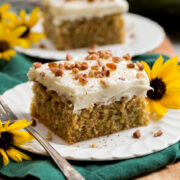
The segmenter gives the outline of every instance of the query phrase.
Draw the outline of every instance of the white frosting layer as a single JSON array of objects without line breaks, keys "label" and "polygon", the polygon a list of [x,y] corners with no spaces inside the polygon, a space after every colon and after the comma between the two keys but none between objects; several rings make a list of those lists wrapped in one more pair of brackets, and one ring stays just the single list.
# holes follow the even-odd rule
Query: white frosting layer
[{"label": "white frosting layer", "polygon": [[88,0],[67,1],[63,0],[44,0],[44,5],[48,11],[48,12],[53,18],[53,24],[58,26],[59,25],[65,20],[69,20],[70,21],[82,19],[84,18],[89,19],[95,17],[102,17],[106,15],[109,15],[119,13],[123,13],[127,11],[128,9],[128,3],[124,0],[96,0],[92,2],[88,2]]},{"label": "white frosting layer", "polygon": [[[98,103],[109,104],[115,101],[119,101],[123,97],[128,97],[130,100],[134,95],[142,97],[145,97],[148,89],[150,89],[148,75],[143,71],[139,71],[137,67],[132,69],[126,67],[128,62],[129,61],[123,60],[117,64],[117,71],[111,71],[111,76],[102,78],[87,78],[88,82],[84,87],[79,81],[74,79],[74,76],[71,70],[64,70],[64,75],[61,77],[56,77],[50,70],[47,64],[42,65],[41,68],[34,69],[34,67],[29,70],[28,76],[31,81],[36,81],[47,87],[48,90],[54,90],[60,96],[64,96],[69,99],[73,103],[74,107],[74,112],[77,112],[82,109],[87,108],[91,105]],[[138,72],[142,73],[145,77],[139,79],[135,76]],[[85,61],[91,65],[97,65],[97,61]],[[105,88],[100,82],[101,79],[105,80],[106,86]],[[81,71],[81,73],[88,73],[90,70],[90,66],[87,70]],[[46,74],[43,78],[40,74],[41,72],[45,72]],[[103,60],[104,64],[108,63],[108,60]],[[80,61],[84,61],[86,60],[77,60]],[[126,80],[122,80],[123,77]],[[62,63],[63,61],[59,62]]]}]

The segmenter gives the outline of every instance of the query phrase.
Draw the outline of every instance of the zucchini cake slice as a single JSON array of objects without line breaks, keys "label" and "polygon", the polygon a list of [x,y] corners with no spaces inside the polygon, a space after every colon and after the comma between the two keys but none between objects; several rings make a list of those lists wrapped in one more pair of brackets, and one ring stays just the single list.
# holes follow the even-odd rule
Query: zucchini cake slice
[{"label": "zucchini cake slice", "polygon": [[44,24],[44,30],[47,36],[53,43],[57,49],[72,49],[84,47],[90,47],[94,45],[104,45],[111,44],[120,43],[124,42],[125,30],[123,14],[128,10],[128,3],[124,0],[62,0],[43,0],[43,4],[45,17]]},{"label": "zucchini cake slice", "polygon": [[147,125],[149,120],[145,97],[148,90],[150,89],[148,76],[143,69],[143,65],[138,62],[133,63],[128,55],[121,57],[116,57],[112,55],[111,51],[100,51],[96,52],[91,50],[87,57],[79,57],[73,58],[69,55],[67,55],[67,60],[47,63],[42,65],[41,63],[34,63],[28,74],[29,80],[34,82],[33,89],[34,95],[31,106],[31,115],[36,118],[54,132],[70,144],[76,143],[76,142],[117,132],[126,129]]}]

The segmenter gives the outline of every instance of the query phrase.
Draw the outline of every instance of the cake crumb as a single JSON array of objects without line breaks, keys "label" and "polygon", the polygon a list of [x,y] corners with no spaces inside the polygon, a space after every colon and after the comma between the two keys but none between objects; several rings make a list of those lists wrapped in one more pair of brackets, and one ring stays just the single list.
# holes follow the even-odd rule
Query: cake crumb
[{"label": "cake crumb", "polygon": [[80,145],[80,144],[78,144],[77,146],[79,149]]},{"label": "cake crumb", "polygon": [[44,44],[40,44],[39,47],[42,49],[46,49],[46,46]]},{"label": "cake crumb", "polygon": [[140,130],[139,129],[137,130],[133,133],[133,137],[139,139],[141,136]]},{"label": "cake crumb", "polygon": [[134,38],[135,36],[134,32],[133,34],[132,32],[130,35],[130,38]]},{"label": "cake crumb", "polygon": [[162,135],[164,133],[160,130],[158,130],[158,131],[154,133],[154,137],[158,137]]},{"label": "cake crumb", "polygon": [[50,131],[48,131],[48,133],[46,135],[46,139],[49,141],[53,140],[52,139],[52,135]]},{"label": "cake crumb", "polygon": [[91,146],[91,148],[96,148],[97,147],[96,143],[92,143]]}]

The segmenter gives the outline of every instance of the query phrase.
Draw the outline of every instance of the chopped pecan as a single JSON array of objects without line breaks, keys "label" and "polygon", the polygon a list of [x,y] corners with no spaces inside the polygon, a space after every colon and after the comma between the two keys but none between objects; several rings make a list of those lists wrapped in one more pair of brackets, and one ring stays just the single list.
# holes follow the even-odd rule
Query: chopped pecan
[{"label": "chopped pecan", "polygon": [[57,63],[53,62],[49,62],[51,63],[48,63],[48,67],[50,68],[54,68],[57,67]]},{"label": "chopped pecan", "polygon": [[94,74],[95,77],[98,78],[102,78],[103,76],[102,72],[100,71],[95,71]]},{"label": "chopped pecan", "polygon": [[58,66],[58,68],[63,69],[64,65],[63,67],[63,64],[59,63]]},{"label": "chopped pecan", "polygon": [[113,63],[107,63],[106,66],[112,70],[116,70],[117,69],[117,65]]},{"label": "chopped pecan", "polygon": [[137,73],[136,75],[137,79],[144,78],[145,77],[144,74],[140,73]]},{"label": "chopped pecan", "polygon": [[136,130],[133,134],[133,137],[136,138],[140,138],[141,136],[140,130]]},{"label": "chopped pecan", "polygon": [[127,66],[127,68],[135,68],[135,64],[131,63],[128,63]]},{"label": "chopped pecan", "polygon": [[75,67],[79,69],[80,71],[81,66],[81,62],[77,62],[79,61],[75,62]]},{"label": "chopped pecan", "polygon": [[57,69],[55,73],[55,76],[63,76],[64,73],[62,69]]},{"label": "chopped pecan", "polygon": [[164,133],[160,130],[154,133],[154,137],[158,137],[162,135]]},{"label": "chopped pecan", "polygon": [[45,72],[41,72],[40,75],[42,77],[43,77],[47,74]]},{"label": "chopped pecan", "polygon": [[142,64],[138,61],[136,61],[136,64],[141,72],[142,70],[143,72],[144,68],[143,64]]},{"label": "chopped pecan", "polygon": [[101,78],[100,83],[101,85],[106,86],[107,85],[106,82],[102,79]]},{"label": "chopped pecan", "polygon": [[41,67],[42,65],[42,63],[38,62],[37,62],[33,64],[33,67],[36,69]]},{"label": "chopped pecan", "polygon": [[110,70],[107,70],[105,74],[107,76],[105,77],[110,77]]},{"label": "chopped pecan", "polygon": [[91,70],[98,70],[99,68],[99,66],[97,65],[93,65],[92,67],[91,65]]},{"label": "chopped pecan", "polygon": [[123,58],[128,61],[132,59],[131,55],[128,53],[124,55]]},{"label": "chopped pecan", "polygon": [[82,85],[86,85],[88,82],[88,81],[85,77],[81,77],[80,76],[79,81]]},{"label": "chopped pecan", "polygon": [[78,74],[79,72],[78,68],[73,68],[72,71],[74,74]]},{"label": "chopped pecan", "polygon": [[91,54],[87,56],[86,59],[87,60],[97,60],[99,58],[97,54]]},{"label": "chopped pecan", "polygon": [[112,61],[115,63],[119,63],[121,60],[121,58],[119,57],[112,57]]},{"label": "chopped pecan", "polygon": [[81,70],[85,70],[88,69],[89,66],[87,62],[82,62],[81,65]]},{"label": "chopped pecan", "polygon": [[64,62],[64,66],[66,70],[71,70],[72,68],[71,64],[68,62]]},{"label": "chopped pecan", "polygon": [[67,61],[71,61],[73,59],[71,55],[70,54],[66,54],[66,59]]},{"label": "chopped pecan", "polygon": [[99,66],[103,66],[103,62],[99,59],[98,58],[97,62]]},{"label": "chopped pecan", "polygon": [[88,76],[89,77],[91,78],[95,76],[94,75],[93,71],[89,71]]}]

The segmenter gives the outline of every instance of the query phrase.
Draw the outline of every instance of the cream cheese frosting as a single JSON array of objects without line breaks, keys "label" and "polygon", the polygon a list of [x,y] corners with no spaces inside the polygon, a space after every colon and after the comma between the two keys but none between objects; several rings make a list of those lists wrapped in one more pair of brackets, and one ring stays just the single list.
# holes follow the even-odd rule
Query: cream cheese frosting
[{"label": "cream cheese frosting", "polygon": [[69,21],[79,20],[84,19],[82,18],[89,19],[95,17],[102,17],[106,15],[109,15],[119,13],[123,13],[127,11],[128,9],[128,4],[126,0],[95,0],[91,2],[87,0],[75,0],[71,1],[63,0],[44,0],[43,3],[45,8],[48,12],[53,18],[53,24],[58,26],[59,25],[64,21],[68,20]]},{"label": "cream cheese frosting", "polygon": [[[116,63],[117,68],[115,71],[111,71],[110,77],[97,78],[93,77],[87,77],[88,84],[83,85],[77,80],[75,80],[74,75],[71,70],[63,70],[64,73],[62,77],[60,76],[56,77],[52,72],[48,66],[48,63],[43,65],[38,68],[32,67],[28,74],[29,80],[36,81],[45,86],[48,90],[52,90],[56,92],[60,96],[64,96],[72,102],[74,106],[74,112],[77,113],[81,110],[89,107],[96,103],[101,103],[106,105],[111,103],[115,101],[120,101],[121,97],[126,97],[130,99],[134,96],[145,97],[148,90],[151,89],[149,83],[149,79],[147,75],[144,70],[139,71],[137,64],[134,68],[127,68],[128,61],[123,59],[118,63]],[[91,70],[91,66],[97,65],[97,61],[93,60],[88,61],[84,59],[80,58],[75,58],[68,63],[74,63],[75,61],[82,62],[87,62],[89,66],[88,69],[81,71],[82,73],[87,74]],[[110,60],[108,59],[103,59],[102,61],[105,66]],[[105,82],[106,86],[103,86],[100,82],[101,79]],[[143,76],[137,79],[137,73],[139,73]],[[56,64],[62,63],[66,61],[60,61]],[[42,77],[42,71],[46,75]]]}]

